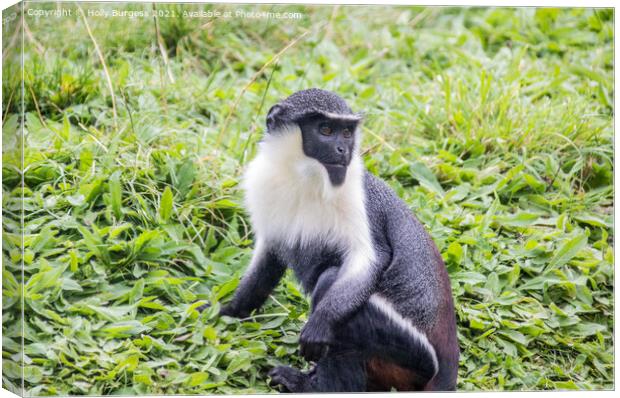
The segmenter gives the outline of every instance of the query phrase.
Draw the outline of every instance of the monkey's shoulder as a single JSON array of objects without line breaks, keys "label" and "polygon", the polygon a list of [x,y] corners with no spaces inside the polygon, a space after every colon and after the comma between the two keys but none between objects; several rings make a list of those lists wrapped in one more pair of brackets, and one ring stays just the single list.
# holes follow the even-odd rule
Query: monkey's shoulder
[{"label": "monkey's shoulder", "polygon": [[364,189],[366,198],[366,204],[367,212],[372,213],[377,213],[387,215],[392,214],[396,211],[401,212],[406,211],[412,218],[413,216],[405,203],[384,180],[383,180],[366,170],[363,176]]},{"label": "monkey's shoulder", "polygon": [[[385,181],[367,171],[364,175],[365,207],[371,226],[382,231],[387,231],[392,235],[392,239],[398,239],[413,240],[423,242],[427,244],[431,239],[425,228],[410,208]],[[391,225],[386,227],[387,222]]]}]

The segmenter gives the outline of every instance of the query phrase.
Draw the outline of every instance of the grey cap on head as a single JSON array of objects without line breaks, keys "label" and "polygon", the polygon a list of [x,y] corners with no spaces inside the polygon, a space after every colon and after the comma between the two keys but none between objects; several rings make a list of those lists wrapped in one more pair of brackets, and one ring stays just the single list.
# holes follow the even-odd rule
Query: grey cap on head
[{"label": "grey cap on head", "polygon": [[282,124],[298,122],[305,117],[318,114],[326,116],[355,121],[362,120],[362,115],[353,112],[344,99],[336,94],[329,91],[316,88],[311,88],[304,90],[298,91],[279,103],[275,105],[269,110],[266,121],[268,129],[271,130]]}]

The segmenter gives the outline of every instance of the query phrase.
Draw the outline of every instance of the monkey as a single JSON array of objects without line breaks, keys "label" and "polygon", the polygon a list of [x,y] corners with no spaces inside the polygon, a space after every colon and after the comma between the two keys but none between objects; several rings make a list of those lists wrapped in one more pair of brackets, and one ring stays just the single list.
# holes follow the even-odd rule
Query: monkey
[{"label": "monkey", "polygon": [[269,372],[270,384],[285,392],[411,391],[415,390],[438,391],[455,390],[459,357],[455,312],[448,274],[440,253],[429,234],[407,206],[386,183],[365,169],[360,152],[362,114],[353,112],[344,99],[332,92],[315,87],[295,93],[269,108],[266,119],[266,132],[259,143],[256,156],[248,165],[241,185],[246,194],[244,199],[255,237],[252,257],[231,301],[220,309],[220,315],[245,318],[263,305],[287,269],[291,268],[311,301],[310,315],[299,336],[300,354],[316,365],[307,373],[289,366],[277,366]]}]

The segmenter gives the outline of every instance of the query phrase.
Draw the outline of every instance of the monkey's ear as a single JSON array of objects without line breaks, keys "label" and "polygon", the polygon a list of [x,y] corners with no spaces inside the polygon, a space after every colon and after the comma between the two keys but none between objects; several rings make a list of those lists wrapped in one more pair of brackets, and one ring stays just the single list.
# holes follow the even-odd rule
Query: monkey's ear
[{"label": "monkey's ear", "polygon": [[267,129],[270,131],[275,129],[282,124],[284,115],[285,114],[285,110],[284,106],[280,104],[276,104],[269,109],[266,120]]}]

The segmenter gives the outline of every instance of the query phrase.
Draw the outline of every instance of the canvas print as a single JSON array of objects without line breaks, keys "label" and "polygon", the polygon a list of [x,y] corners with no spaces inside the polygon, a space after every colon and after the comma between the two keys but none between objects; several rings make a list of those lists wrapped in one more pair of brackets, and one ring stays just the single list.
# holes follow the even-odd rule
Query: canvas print
[{"label": "canvas print", "polygon": [[459,7],[362,5],[68,2],[26,1],[2,10],[2,388],[22,396],[223,394],[442,391],[610,390],[614,388],[613,214],[614,12],[613,8]]}]

